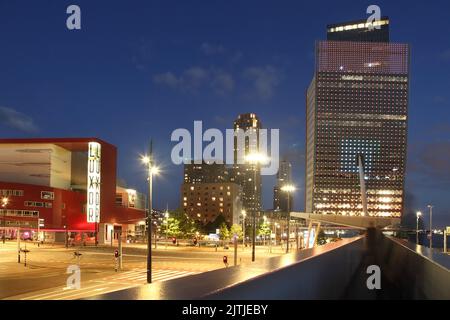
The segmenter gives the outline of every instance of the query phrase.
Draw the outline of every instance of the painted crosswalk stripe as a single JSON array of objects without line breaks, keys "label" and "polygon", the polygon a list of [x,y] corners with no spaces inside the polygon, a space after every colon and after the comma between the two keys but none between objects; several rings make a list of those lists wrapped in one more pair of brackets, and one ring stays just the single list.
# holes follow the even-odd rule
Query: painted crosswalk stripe
[{"label": "painted crosswalk stripe", "polygon": [[[147,277],[145,270],[139,269],[135,269],[118,274],[114,274],[96,279],[90,280],[84,284],[82,286],[79,290],[68,290],[67,288],[59,287],[50,292],[46,290],[40,293],[36,293],[28,296],[17,297],[22,300],[60,300],[64,299],[68,300],[81,298],[99,294],[133,287],[144,284]],[[152,274],[154,283],[178,278],[199,273],[192,271],[180,271],[167,269],[165,270],[153,270]]]}]

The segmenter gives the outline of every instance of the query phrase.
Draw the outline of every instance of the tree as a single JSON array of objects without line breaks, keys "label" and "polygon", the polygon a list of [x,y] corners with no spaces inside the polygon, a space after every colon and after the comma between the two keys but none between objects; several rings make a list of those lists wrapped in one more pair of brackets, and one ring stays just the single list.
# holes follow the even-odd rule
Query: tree
[{"label": "tree", "polygon": [[225,240],[229,239],[230,235],[230,233],[228,229],[228,227],[226,223],[222,223],[222,225],[220,227],[219,235],[222,240]]},{"label": "tree", "polygon": [[230,232],[230,234],[233,238],[235,234],[236,236],[237,234],[238,239],[242,239],[243,235],[243,233],[242,226],[238,224],[233,224],[231,227]]},{"label": "tree", "polygon": [[181,234],[180,226],[180,222],[178,219],[171,217],[167,218],[169,219],[165,219],[161,227],[161,232],[169,237],[179,237]]},{"label": "tree", "polygon": [[[176,220],[178,222],[179,234],[178,236],[182,237],[191,238],[200,230],[199,225],[195,220],[191,218],[181,209],[177,209],[169,212],[169,220],[172,219]],[[169,228],[169,233],[170,231],[170,226]]]},{"label": "tree", "polygon": [[257,235],[258,234],[260,236],[267,236],[271,234],[271,231],[270,226],[267,222],[263,222],[259,227]]},{"label": "tree", "polygon": [[225,223],[226,225],[226,221],[223,215],[218,215],[215,220],[206,224],[203,229],[204,229],[205,233],[216,233],[216,230],[221,228],[220,227]]}]

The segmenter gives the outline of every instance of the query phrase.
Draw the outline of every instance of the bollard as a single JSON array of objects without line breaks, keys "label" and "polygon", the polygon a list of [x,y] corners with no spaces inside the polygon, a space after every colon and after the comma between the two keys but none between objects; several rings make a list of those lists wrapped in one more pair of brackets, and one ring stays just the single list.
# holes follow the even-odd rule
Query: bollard
[{"label": "bollard", "polygon": [[120,251],[116,250],[114,251],[115,263],[114,269],[115,267],[115,272],[119,271],[118,270],[118,264],[119,252]]},{"label": "bollard", "polygon": [[234,266],[238,265],[237,264],[237,241],[238,243],[237,238],[237,237],[235,234],[234,239]]},{"label": "bollard", "polygon": [[18,261],[19,265],[21,261],[21,256],[20,251],[21,253],[20,242],[20,228],[18,228],[17,233],[17,243],[18,257]]},{"label": "bollard", "polygon": [[118,242],[119,258],[119,267],[121,271],[123,267],[122,248],[122,233],[118,233]]}]

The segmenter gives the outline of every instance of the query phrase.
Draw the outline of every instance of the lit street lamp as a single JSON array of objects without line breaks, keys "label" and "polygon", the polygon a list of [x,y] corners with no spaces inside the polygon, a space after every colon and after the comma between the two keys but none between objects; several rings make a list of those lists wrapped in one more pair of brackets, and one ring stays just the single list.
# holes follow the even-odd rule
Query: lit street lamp
[{"label": "lit street lamp", "polygon": [[148,202],[147,225],[147,283],[152,283],[152,260],[151,256],[152,252],[151,248],[152,234],[151,236],[152,230],[152,191],[153,175],[158,174],[159,170],[158,168],[154,166],[152,156],[153,158],[152,151],[152,143],[150,143],[150,149],[149,156],[142,157],[142,163],[146,165],[148,173],[149,192],[148,193]]},{"label": "lit street lamp", "polygon": [[166,223],[166,248],[167,250],[168,237],[169,221],[168,222],[169,217],[169,213],[167,208],[165,213]]},{"label": "lit street lamp", "polygon": [[290,214],[291,210],[290,205],[290,194],[296,190],[295,186],[290,184],[289,184],[282,187],[281,186],[281,190],[287,193],[287,237],[287,242],[286,253],[290,252],[289,251],[290,230]]},{"label": "lit street lamp", "polygon": [[416,214],[416,244],[419,245],[419,235],[418,231],[419,223],[419,218],[422,214],[419,210]]},{"label": "lit street lamp", "polygon": [[432,238],[433,234],[432,227],[432,211],[433,205],[429,204],[427,207],[429,208],[430,222],[430,240],[429,244],[431,250],[432,248]]},{"label": "lit street lamp", "polygon": [[10,200],[6,197],[3,197],[1,203],[1,205],[3,209],[3,244],[5,244],[6,236],[6,207],[9,201]]},{"label": "lit street lamp", "polygon": [[242,218],[242,222],[243,238],[243,248],[245,248],[245,225],[246,211],[244,210],[241,211],[242,215],[243,219]]},{"label": "lit street lamp", "polygon": [[252,211],[252,230],[253,228],[252,237],[252,262],[256,261],[255,260],[255,253],[256,231],[256,214],[257,208],[256,208],[257,186],[256,180],[257,176],[257,169],[259,164],[268,162],[268,157],[262,154],[258,153],[249,153],[245,158],[245,160],[249,163],[255,165],[254,172],[253,182],[254,186],[254,195],[253,199],[254,199]]}]

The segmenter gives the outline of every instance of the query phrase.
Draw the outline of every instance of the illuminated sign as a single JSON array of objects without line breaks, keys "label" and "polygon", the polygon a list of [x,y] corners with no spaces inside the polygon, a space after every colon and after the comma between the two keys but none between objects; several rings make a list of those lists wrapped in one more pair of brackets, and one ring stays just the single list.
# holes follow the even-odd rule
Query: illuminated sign
[{"label": "illuminated sign", "polygon": [[88,165],[87,188],[87,222],[91,223],[100,222],[100,199],[101,177],[100,169],[101,157],[101,145],[96,142],[89,142],[88,157]]},{"label": "illuminated sign", "polygon": [[356,80],[361,81],[363,80],[363,76],[351,75],[344,75],[340,78],[343,80]]}]

